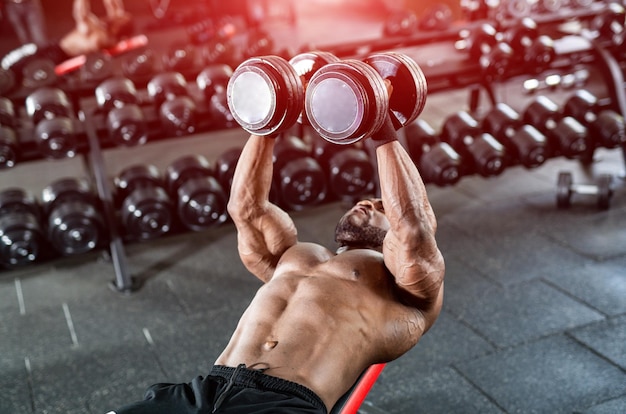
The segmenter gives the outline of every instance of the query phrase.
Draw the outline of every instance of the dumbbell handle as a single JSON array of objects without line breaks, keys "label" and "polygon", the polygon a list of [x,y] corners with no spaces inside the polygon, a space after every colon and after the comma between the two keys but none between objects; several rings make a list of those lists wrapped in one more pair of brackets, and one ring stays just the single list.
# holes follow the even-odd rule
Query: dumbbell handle
[{"label": "dumbbell handle", "polygon": [[577,194],[584,195],[598,195],[599,193],[599,186],[591,184],[574,184],[570,187],[570,191],[571,191]]}]

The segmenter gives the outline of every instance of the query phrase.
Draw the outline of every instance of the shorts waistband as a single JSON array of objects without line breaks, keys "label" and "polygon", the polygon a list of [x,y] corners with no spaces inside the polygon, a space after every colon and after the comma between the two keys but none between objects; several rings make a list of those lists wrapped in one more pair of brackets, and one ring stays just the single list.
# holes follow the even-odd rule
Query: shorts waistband
[{"label": "shorts waistband", "polygon": [[307,387],[295,382],[264,374],[263,371],[248,368],[241,366],[237,368],[228,366],[214,365],[211,370],[210,375],[220,377],[232,382],[237,385],[248,387],[254,387],[282,393],[286,393],[300,398],[314,405],[315,407],[326,411],[326,406],[319,396],[313,391]]}]

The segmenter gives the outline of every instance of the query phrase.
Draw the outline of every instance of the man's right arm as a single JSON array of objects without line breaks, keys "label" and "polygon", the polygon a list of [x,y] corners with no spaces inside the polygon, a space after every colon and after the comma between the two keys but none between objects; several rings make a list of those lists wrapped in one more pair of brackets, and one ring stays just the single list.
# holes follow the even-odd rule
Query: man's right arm
[{"label": "man's right arm", "polygon": [[273,162],[273,150],[276,139],[252,135],[244,147],[235,170],[228,207],[228,213],[233,220],[238,230],[238,250],[243,263],[250,272],[266,283],[270,280],[280,258],[287,249],[297,243],[297,233],[294,223],[287,213],[269,201],[269,194],[272,182]]}]

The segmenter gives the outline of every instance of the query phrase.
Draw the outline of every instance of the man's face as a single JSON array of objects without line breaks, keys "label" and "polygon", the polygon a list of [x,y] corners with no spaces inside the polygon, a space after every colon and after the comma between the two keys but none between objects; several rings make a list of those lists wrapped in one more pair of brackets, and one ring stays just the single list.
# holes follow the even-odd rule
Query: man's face
[{"label": "man's face", "polygon": [[362,247],[377,248],[381,247],[385,236],[390,227],[389,222],[385,215],[382,200],[378,199],[370,199],[361,201],[343,215],[336,226],[335,235],[335,239],[341,246]]}]

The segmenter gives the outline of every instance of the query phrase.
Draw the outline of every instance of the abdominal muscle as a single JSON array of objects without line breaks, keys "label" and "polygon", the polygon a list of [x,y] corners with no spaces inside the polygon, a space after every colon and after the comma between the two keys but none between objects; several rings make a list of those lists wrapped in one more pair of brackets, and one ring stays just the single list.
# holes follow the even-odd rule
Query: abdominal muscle
[{"label": "abdominal muscle", "polygon": [[374,291],[361,281],[339,278],[327,275],[317,276],[304,276],[288,273],[275,276],[261,288],[242,317],[227,347],[216,361],[217,365],[236,366],[244,362],[248,368],[263,369],[264,373],[301,384],[315,391],[329,408],[354,384],[360,374],[371,364],[395,358],[398,346],[392,344],[386,331],[389,327],[388,317],[398,305],[386,294]]}]

